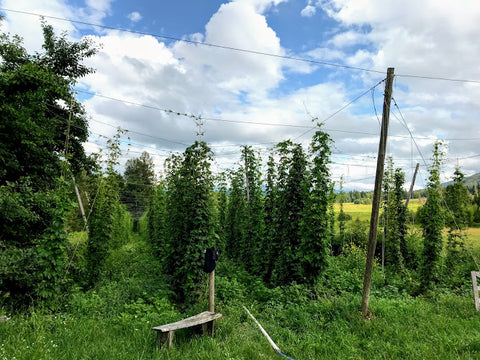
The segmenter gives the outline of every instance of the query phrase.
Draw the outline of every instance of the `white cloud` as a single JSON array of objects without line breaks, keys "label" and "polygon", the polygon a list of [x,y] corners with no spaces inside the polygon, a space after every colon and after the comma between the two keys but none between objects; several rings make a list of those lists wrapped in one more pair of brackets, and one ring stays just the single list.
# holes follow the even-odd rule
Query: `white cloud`
[{"label": "white cloud", "polygon": [[135,11],[131,13],[127,15],[128,19],[132,21],[133,22],[137,22],[141,20],[142,18],[141,14],[140,13]]},{"label": "white cloud", "polygon": [[289,1],[287,0],[234,0],[232,1],[243,5],[247,5],[253,7],[255,11],[256,12],[260,14],[264,13],[266,11],[272,7],[274,7],[283,2]]},{"label": "white cloud", "polygon": [[311,17],[315,15],[316,13],[316,7],[309,4],[304,8],[302,10],[300,14],[304,17]]},{"label": "white cloud", "polygon": [[[94,39],[104,46],[97,56],[88,63],[98,71],[82,80],[83,88],[113,97],[147,105],[143,107],[95,97],[85,102],[88,112],[92,116],[91,129],[93,133],[89,149],[100,148],[98,134],[112,136],[116,128],[101,123],[115,124],[136,131],[130,134],[135,145],[130,156],[138,156],[144,149],[155,155],[157,164],[166,156],[165,150],[181,150],[195,138],[196,127],[193,119],[148,108],[149,106],[235,121],[312,125],[307,111],[321,120],[332,114],[360,93],[358,86],[362,80],[366,90],[380,79],[378,74],[350,72],[346,81],[344,70],[324,72],[319,80],[314,80],[322,68],[316,65],[273,57],[182,42],[163,43],[156,38],[128,33],[102,30]],[[308,2],[301,15],[312,15],[324,10],[338,23],[317,46],[300,56],[385,71],[388,66],[394,66],[396,74],[440,75],[444,77],[480,79],[478,29],[480,21],[480,3],[469,0],[461,7],[451,0],[386,2],[379,0],[321,0]],[[480,112],[480,86],[476,84],[442,82],[413,78],[395,77],[394,96],[427,162],[437,134],[450,139],[480,138],[480,128],[477,116]],[[185,36],[191,40],[279,55],[299,56],[283,47],[279,35],[267,21],[268,17],[283,0],[236,0],[223,4],[204,26]],[[349,179],[358,188],[365,186],[359,179],[371,176],[378,145],[378,122],[372,110],[372,100],[369,93],[352,106],[335,115],[326,125],[335,141],[335,151],[346,156],[337,162],[362,164],[349,167]],[[307,128],[252,125],[206,120],[204,125],[206,139],[213,145],[278,142],[287,138],[307,142],[312,132],[300,138]],[[100,23],[111,13],[112,1],[87,1],[82,8],[68,6],[62,0],[36,1],[0,0],[1,6],[62,17]],[[39,23],[35,18],[9,12],[4,26],[13,33],[23,34],[28,49],[39,49],[42,41]],[[407,166],[412,153],[417,151],[406,129],[400,124],[398,111],[392,106],[390,152]],[[478,141],[449,140],[451,154],[478,155]],[[215,148],[220,166],[238,161],[238,148]],[[286,90],[281,85],[289,84],[291,74],[313,74],[308,86],[301,86],[301,80]],[[58,30],[66,29],[73,38],[80,36],[74,25],[65,22],[56,22],[48,20]],[[469,167],[466,171],[473,172],[478,163],[478,157],[459,161]],[[376,89],[376,111],[381,112],[381,88]],[[334,169],[336,179],[347,170],[339,163]],[[130,21],[139,18],[130,13]]]},{"label": "white cloud", "polygon": [[[182,64],[192,72],[200,71],[205,75],[209,75],[209,81],[214,81],[219,88],[234,94],[247,93],[251,99],[264,97],[267,91],[277,86],[279,82],[283,79],[281,59],[242,52],[201,46],[178,42],[173,49],[175,55],[184,59]],[[256,12],[254,7],[247,1],[239,1],[221,5],[217,12],[212,16],[205,29],[205,42],[234,48],[245,49],[274,54],[283,55],[284,51],[280,45],[280,40],[275,33],[268,25],[264,16]]]}]

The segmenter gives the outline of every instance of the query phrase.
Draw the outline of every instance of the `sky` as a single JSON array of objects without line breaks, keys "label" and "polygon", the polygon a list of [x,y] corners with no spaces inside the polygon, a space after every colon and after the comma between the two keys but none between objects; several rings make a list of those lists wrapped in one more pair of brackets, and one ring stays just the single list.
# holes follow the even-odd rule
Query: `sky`
[{"label": "sky", "polygon": [[345,190],[372,190],[374,185],[386,72],[388,67],[394,67],[393,100],[391,105],[387,155],[393,158],[394,166],[404,169],[408,188],[416,163],[421,163],[416,188],[426,187],[434,141],[443,140],[445,155],[441,181],[449,181],[456,166],[467,176],[480,172],[480,41],[480,1],[474,0],[434,0],[408,0],[396,1],[374,0],[163,0],[159,1],[97,0],[0,0],[0,14],[4,16],[0,31],[23,36],[25,48],[31,53],[41,50],[42,38],[39,14],[59,33],[64,32],[73,42],[89,36],[99,47],[98,53],[86,62],[97,71],[79,80],[75,90],[88,112],[90,136],[85,148],[87,152],[105,151],[107,138],[112,138],[118,126],[128,131],[120,138],[123,151],[121,164],[147,150],[154,160],[158,176],[162,175],[164,160],[173,152],[183,151],[197,139],[205,140],[215,153],[214,172],[239,167],[241,145],[251,145],[265,162],[274,144],[288,139],[302,144],[307,148],[314,132],[315,118],[332,137],[331,175],[337,186],[341,178]]}]

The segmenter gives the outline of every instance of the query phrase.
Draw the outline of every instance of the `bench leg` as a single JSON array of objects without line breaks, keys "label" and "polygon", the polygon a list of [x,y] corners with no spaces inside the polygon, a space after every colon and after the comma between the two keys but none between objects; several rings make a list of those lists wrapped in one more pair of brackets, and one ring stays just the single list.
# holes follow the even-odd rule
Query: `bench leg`
[{"label": "bench leg", "polygon": [[168,334],[168,347],[169,351],[171,349],[174,335],[174,331],[169,331]]},{"label": "bench leg", "polygon": [[214,321],[209,321],[209,322],[202,324],[202,329],[203,335],[208,334],[212,336],[214,335]]},{"label": "bench leg", "polygon": [[174,331],[164,332],[157,331],[157,348],[159,351],[166,342],[167,342],[167,347],[169,350],[171,349],[174,335]]},{"label": "bench leg", "polygon": [[157,331],[157,338],[156,340],[157,350],[160,350],[164,343],[166,342],[167,338],[167,334],[159,331]]}]

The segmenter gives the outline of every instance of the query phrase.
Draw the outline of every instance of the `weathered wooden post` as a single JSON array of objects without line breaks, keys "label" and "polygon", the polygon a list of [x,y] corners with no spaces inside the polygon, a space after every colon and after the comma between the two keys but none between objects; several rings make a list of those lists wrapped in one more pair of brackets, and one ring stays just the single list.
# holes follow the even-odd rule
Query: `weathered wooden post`
[{"label": "weathered wooden post", "polygon": [[[219,251],[212,247],[205,250],[205,258],[204,271],[209,274],[209,312],[215,315],[215,270],[216,262],[219,257]],[[213,336],[214,334],[214,321],[211,321],[203,325],[203,333],[207,332]]]},{"label": "weathered wooden post", "polygon": [[479,292],[480,290],[478,285],[477,278],[480,277],[480,272],[474,271],[471,272],[472,281],[472,285],[473,289],[475,306],[477,311],[480,311],[480,301]]},{"label": "weathered wooden post", "polygon": [[213,270],[213,271],[209,273],[209,311],[211,312],[215,312],[215,270]]}]

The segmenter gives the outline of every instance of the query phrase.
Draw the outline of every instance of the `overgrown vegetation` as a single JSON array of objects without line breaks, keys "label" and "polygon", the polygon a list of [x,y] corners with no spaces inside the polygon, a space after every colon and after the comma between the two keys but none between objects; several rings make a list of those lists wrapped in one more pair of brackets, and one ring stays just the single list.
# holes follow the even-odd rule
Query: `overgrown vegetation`
[{"label": "overgrown vegetation", "polygon": [[[329,170],[331,138],[319,125],[308,149],[289,140],[278,143],[269,154],[266,175],[262,176],[261,159],[250,146],[243,146],[238,167],[216,177],[210,171],[213,155],[206,142],[198,141],[167,160],[164,174],[156,179],[148,152],[127,162],[124,174],[119,174],[121,128],[109,142],[107,155],[87,158],[81,145],[87,135],[85,114],[70,89],[77,79],[91,71],[80,63],[96,52],[89,42],[71,43],[54,35],[52,27],[44,25],[45,53],[33,56],[28,55],[17,38],[1,37],[0,48],[1,115],[0,174],[0,314],[11,318],[0,324],[0,357],[8,359],[138,358],[201,359],[268,359],[276,356],[241,307],[247,305],[285,352],[298,359],[335,358],[477,358],[480,351],[480,338],[473,330],[480,325],[470,295],[469,272],[475,268],[474,256],[480,248],[470,249],[466,229],[478,220],[479,194],[464,187],[461,169],[456,170],[452,185],[440,187],[441,145],[435,144],[425,202],[415,215],[404,206],[404,173],[390,161],[385,174],[382,230],[373,277],[371,309],[373,317],[365,322],[359,312],[369,222],[359,216],[362,204],[352,208],[348,201],[369,198],[367,194],[340,192],[339,212],[334,212],[334,192]],[[223,251],[217,269],[217,310],[225,316],[217,323],[216,338],[194,336],[194,331],[178,331],[175,349],[168,353],[157,352],[151,326],[172,322],[207,309],[206,275],[202,271],[204,250],[212,245]],[[78,212],[73,182],[74,178],[87,205],[86,223]],[[408,219],[413,215],[419,220],[420,228]]]}]

